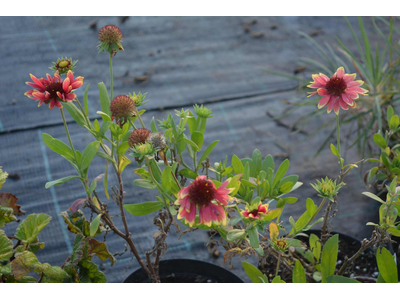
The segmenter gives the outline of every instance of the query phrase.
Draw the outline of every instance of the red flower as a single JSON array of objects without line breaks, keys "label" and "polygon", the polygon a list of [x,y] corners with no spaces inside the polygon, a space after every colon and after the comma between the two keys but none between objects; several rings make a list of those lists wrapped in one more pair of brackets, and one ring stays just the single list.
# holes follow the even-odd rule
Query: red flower
[{"label": "red flower", "polygon": [[242,212],[242,214],[245,218],[260,219],[264,216],[268,214],[268,204],[262,205],[262,203],[260,203],[257,208],[252,210],[246,209],[246,210]]},{"label": "red flower", "polygon": [[203,175],[197,177],[190,185],[180,190],[178,194],[178,198],[175,204],[180,206],[178,217],[178,219],[185,218],[191,227],[195,224],[197,209],[198,206],[199,210],[199,222],[205,225],[210,226],[214,223],[218,225],[222,224],[226,224],[226,218],[225,207],[231,198],[229,195],[233,189],[225,188],[229,184],[229,180],[226,181],[217,189],[212,181]]},{"label": "red flower", "polygon": [[308,87],[317,89],[317,91],[310,93],[309,97],[318,93],[321,96],[325,96],[318,102],[318,107],[319,109],[323,107],[328,106],[327,112],[330,113],[333,109],[337,115],[340,109],[348,110],[349,107],[353,108],[357,107],[355,101],[360,95],[365,95],[369,91],[360,87],[364,82],[360,80],[355,80],[357,74],[345,74],[344,67],[338,68],[336,73],[330,78],[321,73],[312,75],[313,80]]},{"label": "red flower", "polygon": [[25,93],[26,96],[32,99],[38,100],[39,102],[38,106],[40,106],[44,103],[49,104],[49,108],[52,109],[56,106],[61,109],[63,107],[61,102],[73,101],[76,97],[73,91],[83,85],[83,77],[78,77],[75,79],[72,71],[68,71],[67,76],[64,80],[62,80],[57,70],[52,78],[49,74],[46,74],[47,79],[43,78],[38,79],[34,75],[30,74],[30,76],[33,82],[26,82],[26,84],[34,88]]}]

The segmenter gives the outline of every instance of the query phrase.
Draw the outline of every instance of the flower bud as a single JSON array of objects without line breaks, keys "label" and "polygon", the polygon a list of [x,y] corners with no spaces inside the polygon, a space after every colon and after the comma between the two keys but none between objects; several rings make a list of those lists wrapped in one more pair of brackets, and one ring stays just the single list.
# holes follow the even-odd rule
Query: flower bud
[{"label": "flower bud", "polygon": [[135,145],[142,144],[146,143],[147,140],[151,134],[152,134],[150,130],[143,128],[138,128],[140,129],[136,129],[130,134],[128,142],[130,147],[134,149]]},{"label": "flower bud", "polygon": [[117,27],[113,25],[107,25],[100,29],[98,36],[100,42],[98,46],[99,52],[103,51],[111,53],[116,53],[120,50],[124,50],[124,49],[121,43],[122,41],[122,34],[121,30]]}]

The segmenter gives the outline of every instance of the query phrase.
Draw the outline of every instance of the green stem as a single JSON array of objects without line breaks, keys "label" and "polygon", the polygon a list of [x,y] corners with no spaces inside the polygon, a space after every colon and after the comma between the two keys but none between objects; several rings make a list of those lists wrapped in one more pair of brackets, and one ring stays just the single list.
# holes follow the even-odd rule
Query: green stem
[{"label": "green stem", "polygon": [[142,120],[141,116],[138,110],[137,109],[136,107],[135,111],[136,109],[136,113],[139,120],[142,126],[142,128],[146,128],[143,121]]},{"label": "green stem", "polygon": [[113,74],[112,59],[112,53],[110,53],[110,91],[111,99],[110,99],[112,102],[113,98]]},{"label": "green stem", "polygon": [[60,110],[62,117],[64,125],[66,131],[70,146],[73,152],[76,164],[79,165],[76,154],[70,135],[66,121],[63,111],[62,107]]},{"label": "green stem", "polygon": [[136,130],[137,128],[136,127],[130,118],[129,117],[129,122],[133,129]]},{"label": "green stem", "polygon": [[337,145],[338,155],[339,163],[342,171],[343,165],[343,163],[341,158],[340,141],[340,135],[339,116],[337,113],[336,117],[337,125]]}]

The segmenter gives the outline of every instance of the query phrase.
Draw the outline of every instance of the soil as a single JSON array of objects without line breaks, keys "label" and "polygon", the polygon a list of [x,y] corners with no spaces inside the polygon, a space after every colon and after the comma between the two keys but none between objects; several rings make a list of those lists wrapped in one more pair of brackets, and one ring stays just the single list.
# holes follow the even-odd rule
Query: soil
[{"label": "soil", "polygon": [[[372,250],[368,249],[362,254],[357,259],[352,265],[349,265],[343,276],[352,278],[356,277],[357,280],[361,282],[373,282],[379,275],[375,256]],[[339,244],[338,259],[336,269],[338,270],[342,266],[345,256],[350,257],[358,251],[361,243],[355,240],[353,241],[339,238]],[[275,277],[276,265],[276,260],[273,256],[269,256],[264,266],[259,265],[259,269],[265,274],[266,274],[271,281]],[[284,282],[292,282],[292,273],[285,268],[279,268],[279,274]],[[298,238],[308,245],[306,238]],[[371,280],[367,280],[359,277],[367,277]]]}]

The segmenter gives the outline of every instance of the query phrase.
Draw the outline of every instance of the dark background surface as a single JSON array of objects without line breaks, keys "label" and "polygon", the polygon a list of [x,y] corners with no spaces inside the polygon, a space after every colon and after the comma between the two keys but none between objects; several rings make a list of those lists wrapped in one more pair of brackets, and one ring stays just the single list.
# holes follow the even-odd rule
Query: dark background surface
[{"label": "dark background surface", "polygon": [[[73,201],[85,195],[79,180],[45,190],[45,182],[74,174],[74,170],[66,160],[49,150],[41,140],[41,134],[45,132],[67,143],[59,109],[50,110],[45,106],[38,108],[34,101],[22,95],[30,88],[23,83],[30,81],[29,72],[42,78],[56,57],[67,56],[79,61],[74,75],[85,77],[85,84],[91,84],[89,92],[90,117],[95,118],[99,105],[97,83],[102,81],[109,87],[108,56],[104,53],[97,54],[97,32],[103,25],[112,24],[120,27],[124,35],[123,44],[126,50],[114,58],[114,95],[140,91],[148,93],[149,102],[143,107],[149,111],[144,116],[145,123],[149,125],[152,115],[157,119],[164,118],[176,108],[190,108],[195,103],[207,103],[216,116],[209,120],[204,145],[216,140],[221,140],[210,157],[211,162],[222,160],[235,154],[242,158],[250,156],[256,147],[264,155],[273,154],[278,162],[289,156],[291,164],[289,173],[298,174],[304,185],[292,194],[300,199],[297,203],[286,207],[282,219],[285,223],[291,215],[296,219],[305,209],[305,199],[310,196],[317,204],[321,201],[308,183],[327,175],[336,176],[338,169],[337,162],[327,147],[317,158],[312,157],[329,131],[335,126],[334,114],[321,116],[332,120],[332,127],[310,137],[305,134],[293,134],[266,115],[267,111],[277,116],[288,108],[283,102],[305,99],[305,94],[296,92],[297,82],[267,74],[261,68],[267,68],[293,73],[300,57],[318,58],[314,48],[297,32],[316,33],[315,39],[320,43],[326,42],[335,45],[337,36],[351,48],[355,47],[344,17],[131,17],[122,24],[118,17],[0,17],[0,52],[2,60],[0,71],[0,164],[6,172],[20,174],[20,180],[8,180],[2,191],[14,193],[27,213],[46,213],[52,216],[52,222],[42,232],[39,238],[47,244],[38,254],[39,260],[60,266],[68,256],[74,237],[67,229],[59,213],[69,208]],[[358,238],[369,237],[370,229],[364,226],[366,222],[375,220],[377,213],[375,204],[360,194],[365,190],[361,173],[355,171],[345,180],[349,186],[342,189],[339,200],[339,212],[332,224],[335,231],[346,233]],[[169,248],[164,258],[192,258],[223,265],[223,257],[211,257],[205,246],[208,238],[207,233],[198,231],[185,235],[178,241],[174,229],[168,240]],[[129,226],[135,242],[142,253],[153,246],[152,214],[144,217],[128,216]],[[101,264],[109,282],[120,282],[139,266],[126,252],[112,268],[108,262]],[[136,203],[153,200],[156,193],[133,186],[135,164],[130,164],[125,172],[124,181],[127,194],[126,203]],[[94,137],[71,121],[69,125],[75,147],[80,150]],[[122,240],[110,233],[106,241],[112,253],[121,252],[124,248]],[[104,173],[105,163],[96,157],[89,171],[90,179]],[[234,259],[233,271],[247,281],[238,260]],[[356,149],[345,151],[348,162],[358,160]],[[305,109],[282,120],[291,125],[297,116],[310,110]],[[305,129],[312,133],[319,125],[322,119],[315,119]],[[365,18],[366,27],[372,41],[376,41],[370,20]],[[243,24],[254,19],[258,22],[250,26],[253,34],[245,32]],[[134,78],[151,72],[147,82],[137,82]],[[12,234],[18,224],[6,225],[6,233]],[[97,19],[97,29],[90,29],[89,24]],[[115,205],[110,204],[111,214],[118,214]],[[109,186],[117,184],[115,178],[110,175]],[[84,87],[75,91],[82,100]],[[351,23],[356,26],[356,19],[350,18]],[[102,184],[98,193],[103,196]]]}]

